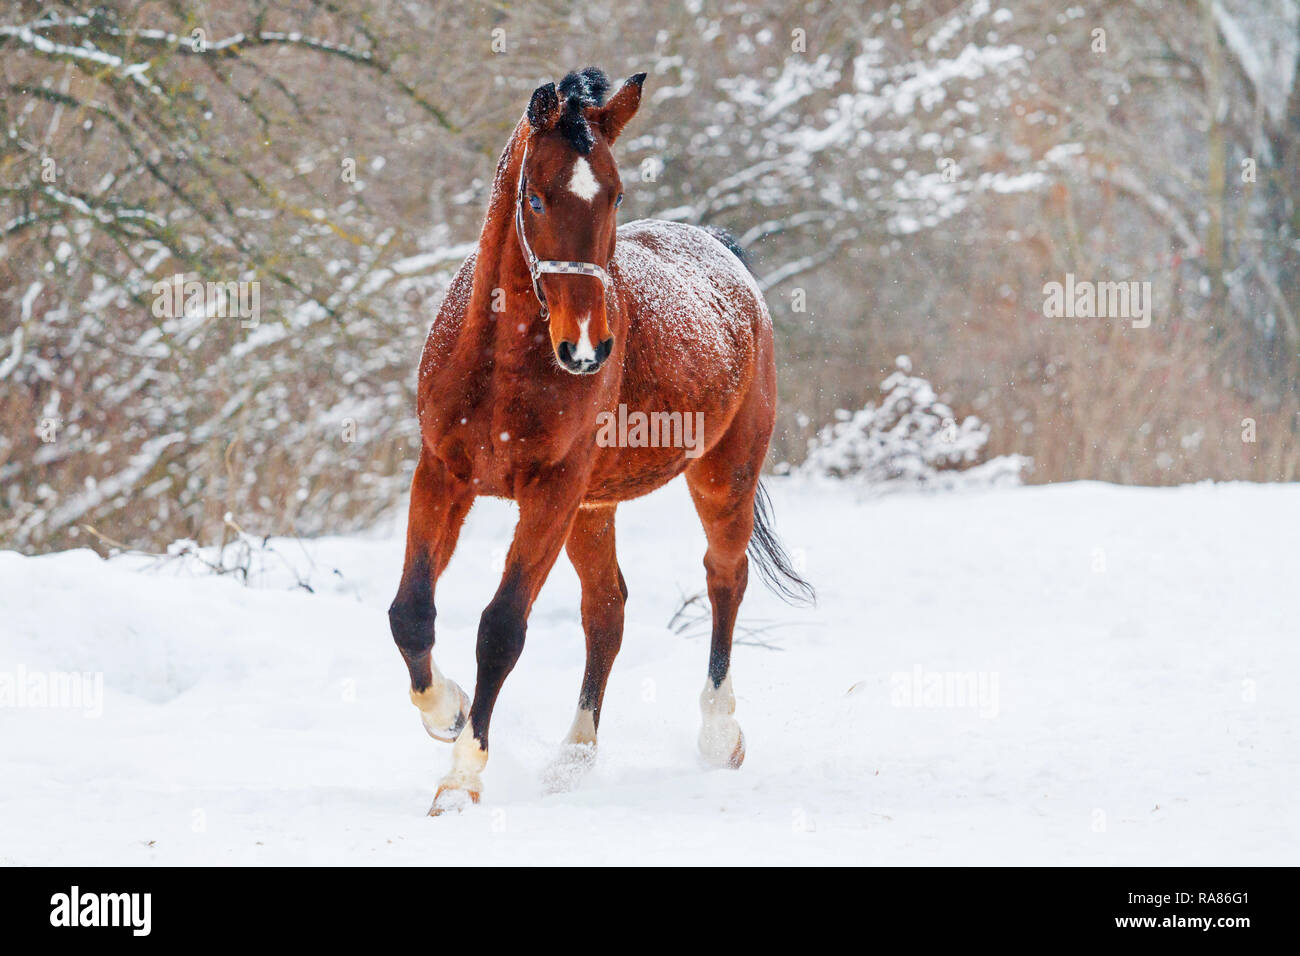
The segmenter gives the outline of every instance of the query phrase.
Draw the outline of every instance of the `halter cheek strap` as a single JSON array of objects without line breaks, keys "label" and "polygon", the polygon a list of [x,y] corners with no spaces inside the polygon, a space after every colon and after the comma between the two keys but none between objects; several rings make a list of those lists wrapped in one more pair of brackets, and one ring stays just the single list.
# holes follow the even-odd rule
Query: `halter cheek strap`
[{"label": "halter cheek strap", "polygon": [[534,291],[541,308],[541,314],[544,319],[550,314],[540,280],[543,274],[584,275],[599,278],[606,293],[612,288],[613,280],[609,273],[602,267],[593,263],[574,261],[550,260],[538,260],[527,239],[524,224],[524,204],[527,193],[527,184],[524,171],[527,157],[527,143],[520,166],[519,183],[515,213],[515,225],[518,238],[531,278]]}]

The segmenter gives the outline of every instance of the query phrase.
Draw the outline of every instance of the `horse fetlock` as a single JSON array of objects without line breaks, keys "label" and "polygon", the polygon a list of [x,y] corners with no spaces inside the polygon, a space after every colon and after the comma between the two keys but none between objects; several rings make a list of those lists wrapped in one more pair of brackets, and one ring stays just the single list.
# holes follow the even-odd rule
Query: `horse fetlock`
[{"label": "horse fetlock", "polygon": [[716,686],[711,679],[707,680],[704,688],[700,696],[700,705],[702,714],[707,718],[711,716],[731,715],[735,713],[736,702],[729,671]]},{"label": "horse fetlock", "polygon": [[745,754],[744,737],[739,724],[733,715],[735,711],[735,698],[729,674],[717,685],[708,679],[700,697],[702,724],[698,740],[699,750],[706,761],[712,766],[738,768],[743,762]]},{"label": "horse fetlock", "polygon": [[597,738],[595,715],[593,710],[580,707],[576,714],[573,722],[566,738],[566,744],[577,745],[589,745],[594,749]]},{"label": "horse fetlock", "polygon": [[450,770],[440,782],[436,793],[431,815],[446,809],[461,808],[467,803],[478,803],[483,789],[481,773],[486,764],[488,753],[474,734],[472,725],[466,724],[455,741],[452,754],[452,765]]},{"label": "horse fetlock", "polygon": [[597,739],[595,711],[580,706],[576,714],[572,725],[559,751],[543,772],[543,786],[546,793],[561,793],[574,789],[595,763],[597,752]]}]

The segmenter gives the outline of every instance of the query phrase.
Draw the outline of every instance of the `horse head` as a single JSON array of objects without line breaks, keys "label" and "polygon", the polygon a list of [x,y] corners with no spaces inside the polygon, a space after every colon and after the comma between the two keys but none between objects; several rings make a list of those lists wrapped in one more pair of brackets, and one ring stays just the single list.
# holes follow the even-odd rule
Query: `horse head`
[{"label": "horse head", "polygon": [[604,98],[609,85],[603,73],[592,68],[567,75],[559,84],[549,83],[534,90],[527,112],[528,123],[516,199],[516,233],[548,326],[552,347],[562,369],[574,374],[592,374],[599,370],[615,346],[607,310],[607,294],[612,292],[612,280],[606,270],[614,255],[618,207],[624,198],[622,182],[610,148],[639,106],[644,72],[630,77],[607,103]]}]

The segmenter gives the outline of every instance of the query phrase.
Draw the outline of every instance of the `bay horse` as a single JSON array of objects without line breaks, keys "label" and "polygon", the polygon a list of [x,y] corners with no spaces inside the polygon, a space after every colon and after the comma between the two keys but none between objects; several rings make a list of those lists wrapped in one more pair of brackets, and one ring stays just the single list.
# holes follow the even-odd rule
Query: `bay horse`
[{"label": "bay horse", "polygon": [[[628,590],[614,551],[617,503],[649,493],[683,472],[708,540],[704,562],[712,611],[711,652],[701,706],[700,752],[713,765],[738,768],[746,755],[729,671],[732,636],[752,557],[763,578],[788,597],[812,596],[774,536],[760,477],[775,421],[776,381],[772,323],[761,293],[736,249],[706,229],[645,219],[615,228],[624,189],[610,149],[639,107],[645,73],[632,75],[606,103],[608,80],[593,67],[537,88],[501,155],[478,248],[457,271],[427,338],[419,370],[418,409],[422,445],[412,481],[404,569],[389,615],[392,634],[410,672],[410,695],[430,736],[454,744],[450,771],[439,784],[430,814],[480,800],[493,704],[522,651],[530,608],[563,547],[580,579],[587,661],[567,750],[593,756],[606,681],[621,643]],[[463,521],[477,495],[514,499],[519,518],[499,586],[481,617],[477,637],[477,678],[472,701],[432,661],[435,583],[452,556]],[[619,407],[662,417],[694,415],[705,427],[695,450],[667,442],[597,441],[597,420]]]}]

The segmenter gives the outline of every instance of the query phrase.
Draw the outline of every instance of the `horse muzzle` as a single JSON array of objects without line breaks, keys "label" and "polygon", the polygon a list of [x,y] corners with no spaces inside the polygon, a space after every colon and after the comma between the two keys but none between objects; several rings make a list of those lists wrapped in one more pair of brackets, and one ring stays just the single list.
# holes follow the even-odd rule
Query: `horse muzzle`
[{"label": "horse muzzle", "polygon": [[584,335],[583,340],[576,344],[567,340],[561,341],[556,349],[557,358],[561,366],[568,372],[578,375],[588,375],[597,373],[611,354],[615,339],[611,335],[593,347]]}]

